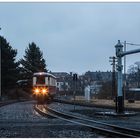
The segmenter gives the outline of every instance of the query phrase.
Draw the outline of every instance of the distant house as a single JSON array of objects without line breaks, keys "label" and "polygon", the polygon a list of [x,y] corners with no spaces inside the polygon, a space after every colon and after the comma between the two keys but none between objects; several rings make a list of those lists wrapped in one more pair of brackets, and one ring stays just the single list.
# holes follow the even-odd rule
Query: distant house
[{"label": "distant house", "polygon": [[58,91],[68,91],[68,86],[69,88],[68,82],[61,79],[62,78],[57,78],[57,86],[56,84]]},{"label": "distant house", "polygon": [[69,85],[67,78],[68,76],[69,78],[69,74],[65,72],[51,72],[51,74],[53,74],[57,79],[57,84],[56,84],[58,92],[59,91],[68,91]]},{"label": "distant house", "polygon": [[90,89],[90,93],[93,95],[94,94],[98,94],[102,86],[103,85],[98,82],[96,81],[90,85],[89,85],[84,88],[88,87]]},{"label": "distant house", "polygon": [[92,72],[89,71],[85,73],[85,77],[89,80],[87,81],[111,81],[112,77],[112,72],[111,71],[103,72],[100,71]]},{"label": "distant house", "polygon": [[51,74],[52,74],[57,78],[61,78],[59,77],[64,78],[69,75],[67,72],[51,72]]},{"label": "distant house", "polygon": [[90,85],[90,90],[91,94],[98,94],[102,86],[103,85],[99,82],[95,81],[96,82],[92,82],[94,83]]}]

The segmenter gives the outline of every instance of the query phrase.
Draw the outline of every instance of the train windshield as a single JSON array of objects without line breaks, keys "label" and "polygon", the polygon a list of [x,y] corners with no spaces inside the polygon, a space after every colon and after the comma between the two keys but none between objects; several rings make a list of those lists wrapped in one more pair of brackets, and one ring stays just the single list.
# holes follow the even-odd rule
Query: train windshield
[{"label": "train windshield", "polygon": [[36,82],[36,84],[45,84],[45,77],[43,76],[38,76]]}]

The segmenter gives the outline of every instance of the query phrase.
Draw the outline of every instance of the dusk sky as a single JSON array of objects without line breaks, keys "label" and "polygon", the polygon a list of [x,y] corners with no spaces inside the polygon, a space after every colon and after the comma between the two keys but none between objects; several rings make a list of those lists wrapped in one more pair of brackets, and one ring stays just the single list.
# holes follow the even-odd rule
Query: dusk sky
[{"label": "dusk sky", "polygon": [[[0,34],[6,38],[12,47],[18,51],[17,60],[22,58],[29,43],[34,42],[38,45],[43,52],[43,55],[46,61],[47,67],[49,70],[57,72],[76,72],[82,74],[89,70],[94,71],[98,70],[103,71],[111,70],[112,68],[109,62],[109,57],[115,55],[115,45],[117,44],[117,40],[125,41],[137,44],[140,44],[140,3],[0,3],[0,26],[3,30],[0,30]],[[140,61],[140,53],[127,56],[127,67],[133,64],[137,61]],[[135,46],[127,46],[127,50],[130,50],[140,48]]]}]

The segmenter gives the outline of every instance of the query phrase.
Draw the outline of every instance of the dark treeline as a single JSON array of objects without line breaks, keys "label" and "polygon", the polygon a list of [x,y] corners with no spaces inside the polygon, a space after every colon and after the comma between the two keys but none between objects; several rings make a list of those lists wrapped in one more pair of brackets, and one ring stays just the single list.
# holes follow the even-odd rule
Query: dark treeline
[{"label": "dark treeline", "polygon": [[136,62],[135,61],[134,65],[129,66],[127,80],[127,85],[130,87],[136,87],[140,88],[140,61]]},{"label": "dark treeline", "polygon": [[18,61],[16,61],[17,51],[17,50],[13,48],[10,44],[4,37],[0,36],[0,40],[1,58],[1,90],[2,96],[7,96],[7,98],[10,94],[10,91],[17,87],[17,83],[15,83],[19,80],[21,80],[25,79],[30,81],[34,72],[45,71],[47,71],[46,67],[46,63],[44,57],[43,59],[43,54],[38,46],[33,42],[29,44],[25,51],[25,54],[23,58],[22,58]]}]

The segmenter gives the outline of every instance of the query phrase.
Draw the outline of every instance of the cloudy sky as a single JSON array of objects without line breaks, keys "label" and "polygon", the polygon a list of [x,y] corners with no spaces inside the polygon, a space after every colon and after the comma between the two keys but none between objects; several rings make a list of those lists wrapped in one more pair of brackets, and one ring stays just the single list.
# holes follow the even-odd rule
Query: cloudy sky
[{"label": "cloudy sky", "polygon": [[[111,70],[111,66],[109,62],[109,57],[115,55],[115,49],[114,47],[119,39],[123,42],[125,41],[140,44],[140,3],[0,3],[0,25],[1,29],[0,34],[6,38],[12,46],[14,48],[18,50],[17,60],[23,57],[25,50],[29,43],[33,41],[41,48],[49,70],[54,71],[64,71],[68,72],[72,71],[74,72],[83,73],[89,70],[94,71],[98,70],[103,71]],[[127,57],[127,67],[137,61],[140,61],[140,54],[134,54]],[[132,46],[127,46],[127,50],[136,49],[140,47]]]}]

